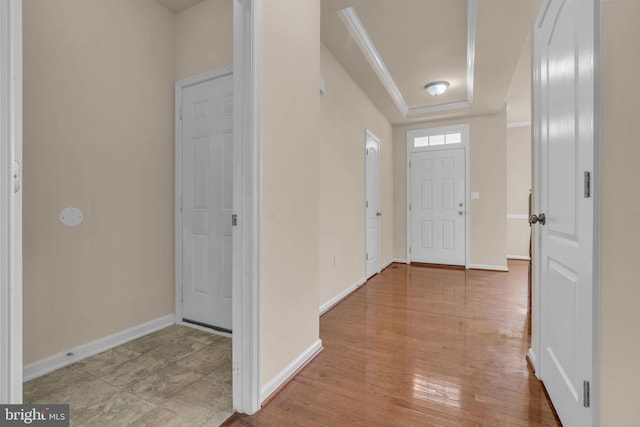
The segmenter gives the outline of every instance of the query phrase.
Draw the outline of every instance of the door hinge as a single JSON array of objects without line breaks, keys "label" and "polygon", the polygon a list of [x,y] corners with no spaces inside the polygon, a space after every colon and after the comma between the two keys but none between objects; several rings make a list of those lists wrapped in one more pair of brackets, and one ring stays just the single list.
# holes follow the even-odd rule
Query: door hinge
[{"label": "door hinge", "polygon": [[237,226],[237,214],[232,214],[232,226]]},{"label": "door hinge", "polygon": [[14,193],[18,193],[20,191],[21,185],[21,170],[20,163],[14,159],[13,164],[13,181]]},{"label": "door hinge", "polygon": [[182,212],[183,210],[183,200],[184,199],[180,198],[179,205],[179,211]]},{"label": "door hinge", "polygon": [[368,202],[368,201],[366,201],[365,206],[367,209],[369,205]]},{"label": "door hinge", "polygon": [[585,408],[589,408],[590,406],[590,382],[588,381],[584,381],[583,384],[583,403]]},{"label": "door hinge", "polygon": [[409,205],[409,211],[411,211],[412,207],[411,202]]},{"label": "door hinge", "polygon": [[589,171],[585,171],[584,174],[584,198],[590,198],[591,196],[591,174]]},{"label": "door hinge", "polygon": [[367,262],[369,258],[368,256],[368,253],[366,253],[366,258]]},{"label": "door hinge", "polygon": [[179,110],[178,116],[179,118],[179,120],[183,120],[183,110],[182,105]]},{"label": "door hinge", "polygon": [[411,246],[410,248],[409,246],[409,254],[411,254],[412,250]]},{"label": "door hinge", "polygon": [[409,168],[411,168],[412,163],[413,162],[409,161]]}]

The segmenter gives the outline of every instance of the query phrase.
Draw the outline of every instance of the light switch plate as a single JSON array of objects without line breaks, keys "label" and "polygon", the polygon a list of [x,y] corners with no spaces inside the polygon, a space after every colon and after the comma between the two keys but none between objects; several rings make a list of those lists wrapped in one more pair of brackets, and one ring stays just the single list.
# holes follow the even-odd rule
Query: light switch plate
[{"label": "light switch plate", "polygon": [[478,192],[471,192],[471,199],[476,200],[480,199],[480,193]]}]

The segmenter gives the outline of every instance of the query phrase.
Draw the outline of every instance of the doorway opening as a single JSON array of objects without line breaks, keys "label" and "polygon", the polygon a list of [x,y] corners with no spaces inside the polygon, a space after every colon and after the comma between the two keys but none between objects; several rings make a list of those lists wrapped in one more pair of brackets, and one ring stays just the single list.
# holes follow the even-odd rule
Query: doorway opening
[{"label": "doorway opening", "polygon": [[[237,215],[243,225],[241,233],[235,233],[233,237],[244,244],[234,246],[234,250],[241,253],[243,257],[234,257],[233,269],[239,272],[234,278],[233,293],[238,293],[240,298],[234,298],[233,322],[238,325],[237,334],[243,338],[233,342],[233,384],[234,408],[240,412],[254,413],[259,407],[258,360],[258,324],[257,313],[253,312],[257,304],[257,277],[256,262],[258,255],[257,237],[259,232],[257,202],[259,198],[259,166],[256,162],[260,142],[259,109],[259,80],[254,76],[259,75],[260,46],[255,42],[259,35],[261,2],[257,0],[233,0],[233,12],[228,16],[233,22],[233,56],[238,76],[234,81],[234,98],[240,99],[234,105],[234,128],[238,130],[234,138],[243,150],[237,150],[242,167],[255,166],[234,183],[234,199],[243,200],[237,206]],[[0,17],[5,24],[3,28],[11,30],[0,34],[0,56],[8,60],[2,62],[2,78],[7,70],[12,71],[6,76],[13,76],[8,86],[12,91],[2,91],[0,100],[2,107],[9,106],[8,129],[20,126],[22,119],[22,109],[13,108],[21,104],[23,97],[21,68],[23,28],[23,6],[35,7],[36,3],[24,3],[20,0],[12,0],[0,9]],[[10,342],[4,342],[0,349],[1,360],[11,362],[1,370],[1,395],[7,397],[6,401],[19,404],[22,400],[22,378],[30,376],[29,369],[23,369],[22,353],[23,333],[23,307],[20,298],[3,299],[4,305],[0,306],[0,314],[3,319],[10,319],[6,322],[7,334],[2,337],[11,337]],[[59,366],[65,366],[81,357],[87,357],[98,352],[99,348],[112,347],[120,339],[126,336],[127,340],[133,339],[142,331],[147,333],[175,322],[175,314],[171,314],[137,326],[71,349],[83,350],[77,354],[72,351],[58,353],[35,362],[43,362],[36,367],[50,372]],[[110,74],[105,68],[105,78],[91,80],[92,73],[85,73],[83,78],[73,79],[74,87],[65,94],[63,84],[56,85],[58,91],[47,98],[58,100],[66,95],[82,98],[88,102],[98,100],[97,106],[105,111],[106,101],[114,99],[120,89],[117,85],[119,71]],[[126,97],[121,98],[120,108],[108,110],[110,116],[129,116],[140,122],[149,118],[149,110],[159,107],[152,100],[156,95],[165,96],[166,92],[160,89],[156,91],[130,90]],[[132,78],[128,81],[163,81],[154,73],[165,74],[172,71],[173,67],[162,67],[162,49],[141,49],[146,55],[137,55],[133,61],[114,61],[113,63],[134,70],[138,60],[154,62],[153,72],[141,80]],[[92,190],[97,189],[88,184],[93,184],[71,170],[78,167],[88,170],[108,164],[110,159],[106,151],[95,157],[96,163],[87,162],[82,156],[72,156],[68,176],[75,179],[70,187],[80,183]],[[96,138],[114,134],[114,128],[109,126],[100,127],[98,121],[88,123],[76,119],[75,125],[87,126],[95,132],[82,133],[70,130],[64,134],[70,139],[84,135],[85,146],[81,145],[77,153],[94,145]],[[141,214],[149,215],[148,220],[165,217],[159,209],[126,210],[126,203],[124,211],[102,210],[91,211],[89,207],[85,213],[106,215],[102,219],[128,211],[128,218],[135,218]],[[10,281],[0,283],[3,296],[6,291],[16,296],[21,295],[23,289],[21,277],[13,276]],[[9,138],[1,137],[2,150],[6,148],[20,154],[22,147],[22,135],[15,134]],[[102,288],[107,294],[95,293],[90,296],[99,302],[97,310],[86,310],[86,314],[92,318],[97,315],[101,305],[108,308],[110,286]],[[111,169],[112,177],[117,177],[127,171],[132,156],[124,149],[120,158],[122,162]],[[123,194],[132,187],[142,188],[145,182],[152,181],[151,176],[143,174],[141,179],[129,180],[126,184],[114,187]],[[149,101],[146,108],[137,109],[137,114],[124,114],[130,106],[126,100],[145,98]],[[22,251],[15,245],[10,254],[2,253],[2,262],[9,260],[14,265],[19,265],[23,257]],[[157,12],[156,2],[132,3],[133,8],[149,8],[155,10],[154,18],[167,19],[168,12]],[[81,19],[83,25],[91,30],[92,37],[97,35],[103,49],[112,38],[100,38],[91,19]],[[101,60],[111,54],[121,55],[119,48],[135,48],[140,46],[133,42],[100,52]],[[143,25],[135,25],[136,31],[146,32],[143,38],[147,42],[152,39],[158,27]],[[117,267],[105,272],[85,264],[97,280],[102,280],[111,273],[118,272]],[[110,85],[114,91],[107,91],[107,97],[97,97],[95,91],[87,91],[86,87]],[[48,120],[57,120],[71,110],[58,107],[51,110]],[[128,250],[135,249],[137,245],[124,246],[114,253],[114,261],[127,258],[122,255]],[[98,23],[106,21],[103,13],[84,15],[78,9],[73,14],[86,18],[96,18]],[[143,201],[155,197],[162,198],[161,192],[150,191],[131,201]],[[17,236],[21,236],[22,228],[19,221],[14,221],[8,231]],[[74,324],[87,328],[96,323],[88,319],[81,319],[76,316]],[[134,15],[145,21],[149,14],[144,14],[123,16],[122,24],[131,24]],[[73,37],[76,28],[65,24],[65,33],[56,33],[56,37],[65,35]],[[81,50],[90,45],[89,39],[81,38],[85,43],[71,43],[70,47]],[[137,311],[127,310],[128,314],[143,313],[151,304],[139,303]],[[140,249],[131,259],[146,260],[150,254]],[[158,298],[154,291],[144,295],[144,301],[151,302]],[[156,126],[144,126],[146,130],[155,136],[160,134]],[[152,162],[157,160],[157,153],[150,148],[147,159]],[[63,69],[65,64],[73,63],[72,59],[65,56],[66,61],[56,61]],[[95,221],[95,215],[84,215],[85,225],[89,221]],[[115,147],[124,141],[115,137],[110,139]],[[77,102],[75,106],[80,108],[90,109],[84,102]],[[48,209],[37,211],[38,215],[51,215]],[[77,270],[72,267],[61,271],[71,274]],[[2,192],[3,204],[10,197]],[[92,251],[85,250],[81,253],[87,256],[92,255]],[[156,249],[167,250],[165,245],[156,245]],[[121,303],[137,296],[133,293],[130,298],[120,299]],[[145,227],[149,223],[141,220],[138,225]],[[122,316],[114,316],[114,322],[120,322]],[[64,149],[72,148],[72,144],[63,144]],[[28,124],[24,128],[32,130],[36,127]],[[117,236],[122,230],[114,229],[113,234]],[[170,104],[158,103],[163,106],[171,109]],[[51,165],[57,159],[50,155]],[[24,31],[30,38],[35,33]],[[53,81],[52,73],[46,77]],[[75,260],[76,264],[82,264],[81,260]],[[166,26],[160,25],[161,33]],[[32,153],[38,150],[31,146]],[[40,168],[31,168],[32,173]],[[66,120],[59,120],[58,124],[62,124]],[[164,43],[165,47],[174,43]],[[44,167],[45,172],[52,169]],[[117,326],[111,330],[119,331]],[[17,70],[21,75],[14,75]],[[171,171],[171,164],[166,169]],[[73,308],[74,304],[66,305]],[[64,346],[64,341],[58,344]]]}]

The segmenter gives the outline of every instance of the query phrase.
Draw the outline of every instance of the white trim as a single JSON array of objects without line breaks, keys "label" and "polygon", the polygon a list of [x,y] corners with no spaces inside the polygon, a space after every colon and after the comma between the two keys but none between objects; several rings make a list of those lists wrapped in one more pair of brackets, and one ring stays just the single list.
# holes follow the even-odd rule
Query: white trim
[{"label": "white trim", "polygon": [[22,404],[22,227],[22,193],[21,189],[22,137],[22,0],[6,0],[0,3],[0,403]]},{"label": "white trim", "polygon": [[408,259],[404,258],[396,258],[392,261],[395,263],[408,264],[410,264],[410,261]]},{"label": "white trim", "polygon": [[411,108],[406,112],[405,116],[411,116],[422,115],[430,113],[446,111],[459,109],[470,108],[472,107],[472,103],[468,101],[457,102],[430,106]]},{"label": "white trim", "polygon": [[233,94],[234,98],[234,163],[241,166],[234,169],[233,186],[233,200],[234,212],[238,217],[238,226],[233,228],[233,293],[232,297],[233,363],[233,407],[237,412],[251,414],[260,409],[260,274],[260,230],[262,105],[261,101],[262,83],[262,0],[234,0],[234,34],[233,38],[234,60]]},{"label": "white trim", "polygon": [[319,311],[319,315],[321,316],[339,303],[345,298],[367,282],[367,279],[363,277],[355,283],[344,290],[320,306]]},{"label": "white trim", "polygon": [[171,314],[133,327],[79,346],[46,358],[28,365],[24,367],[23,378],[25,382],[84,359],[126,343],[133,340],[152,333],[169,326],[175,324],[175,314]]},{"label": "white trim", "polygon": [[392,258],[388,260],[381,266],[381,271],[385,269],[395,262],[393,258]]},{"label": "white trim", "polygon": [[529,256],[517,255],[507,255],[507,259],[517,260],[521,260],[530,261],[530,257]]},{"label": "white trim", "polygon": [[[465,268],[470,269],[470,218],[471,214],[470,195],[470,125],[466,123],[456,125],[427,128],[414,129],[406,131],[406,161],[405,165],[406,171],[406,202],[405,206],[406,214],[406,263],[411,264],[412,260],[410,251],[411,237],[411,213],[409,206],[411,199],[411,181],[410,156],[412,152],[442,150],[464,148],[465,152],[465,208],[466,212],[465,219]],[[458,144],[418,147],[413,147],[413,138],[420,136],[428,136],[442,134],[452,133],[459,132],[462,134],[462,142]]]},{"label": "white trim", "polygon": [[592,419],[592,426],[599,426],[601,404],[600,383],[601,362],[600,358],[601,338],[600,332],[601,276],[601,258],[600,243],[601,235],[600,231],[601,217],[601,146],[602,142],[601,123],[602,93],[601,70],[602,59],[601,54],[602,50],[601,43],[601,8],[598,1],[594,9],[594,51],[593,55],[594,101],[594,115],[593,119],[594,133],[594,150],[592,184],[593,190],[593,235],[592,308],[592,388],[591,393]]},{"label": "white trim", "polygon": [[477,0],[468,0],[467,5],[467,101],[472,107],[474,100],[474,81],[475,59],[475,44],[477,24],[476,26],[477,18]]},{"label": "white trim", "polygon": [[[365,151],[368,151],[367,145],[369,137],[377,143],[378,149],[378,155],[377,159],[378,163],[377,167],[378,177],[377,187],[378,213],[380,210],[380,168],[381,146],[381,141],[373,132],[366,128],[365,129]],[[366,279],[368,279],[374,275],[380,273],[382,269],[380,261],[381,245],[381,230],[380,217],[377,217],[378,224],[377,231],[378,229],[377,244],[377,270],[367,276],[366,272],[367,270],[367,263],[368,261],[365,255],[365,273]],[[367,155],[365,155],[365,207],[364,211],[365,223],[365,254],[367,249],[367,209],[366,204],[367,190]]]},{"label": "white trim", "polygon": [[528,220],[529,218],[530,217],[526,214],[507,214],[506,218],[509,220]]},{"label": "white trim", "polygon": [[521,121],[517,122],[508,122],[507,124],[507,128],[529,127],[532,125],[532,122],[530,121]]},{"label": "white trim", "polygon": [[261,390],[260,399],[261,403],[265,401],[299,369],[311,358],[319,351],[322,349],[322,341],[318,339],[312,344],[287,366],[264,385]]},{"label": "white trim", "polygon": [[348,7],[338,12],[344,23],[365,56],[401,112],[405,115],[409,109],[407,104],[398,87],[385,64],[368,34],[367,31],[353,7]]},{"label": "white trim", "polygon": [[540,377],[538,373],[538,367],[535,353],[533,349],[534,348],[529,348],[528,353],[529,360],[532,365],[535,372],[536,377],[540,380]]},{"label": "white trim", "polygon": [[493,271],[508,272],[509,270],[508,266],[485,265],[483,265],[485,264],[470,264],[468,268],[469,269],[473,269],[486,270]]},{"label": "white trim", "polygon": [[[189,87],[229,75],[233,73],[233,66],[228,66],[176,81],[174,85],[174,99],[175,124],[174,149],[175,154],[174,173],[175,184],[174,188],[175,198],[175,278],[176,285],[175,294],[175,304],[176,318],[181,321],[183,317],[182,291],[183,285],[182,281],[183,273],[183,256],[182,203],[183,193],[182,178],[183,174],[182,161],[182,113],[183,108],[182,95],[184,90]],[[234,168],[239,166],[234,164]],[[234,158],[234,162],[238,159]]]},{"label": "white trim", "polygon": [[474,96],[475,48],[477,13],[477,0],[467,0],[467,97],[465,101],[429,106],[425,106],[410,108],[376,48],[358,15],[353,7],[348,7],[338,12],[342,20],[383,85],[404,117],[420,115],[431,113],[472,107]]}]

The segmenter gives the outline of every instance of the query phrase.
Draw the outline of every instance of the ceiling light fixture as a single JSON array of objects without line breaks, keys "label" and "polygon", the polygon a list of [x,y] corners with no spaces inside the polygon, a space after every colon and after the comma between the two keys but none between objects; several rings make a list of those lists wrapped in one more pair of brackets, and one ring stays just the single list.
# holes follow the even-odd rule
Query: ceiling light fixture
[{"label": "ceiling light fixture", "polygon": [[424,87],[425,91],[429,93],[430,95],[434,96],[438,96],[444,93],[447,89],[449,85],[449,82],[445,81],[436,81],[428,84]]}]

